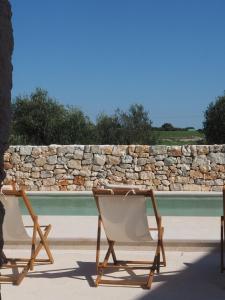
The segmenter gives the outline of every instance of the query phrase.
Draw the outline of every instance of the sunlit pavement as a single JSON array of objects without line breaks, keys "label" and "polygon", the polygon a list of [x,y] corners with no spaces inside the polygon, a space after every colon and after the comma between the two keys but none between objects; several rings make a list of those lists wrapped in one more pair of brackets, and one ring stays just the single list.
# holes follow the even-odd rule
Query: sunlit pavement
[{"label": "sunlit pavement", "polygon": [[[2,284],[1,288],[2,294],[2,299],[8,300],[23,299],[46,299],[50,300],[73,299],[172,299],[203,299],[222,300],[225,296],[225,274],[220,274],[219,259],[219,254],[218,250],[213,250],[205,252],[194,251],[196,252],[167,251],[167,267],[162,267],[160,275],[155,275],[151,290],[145,290],[140,287],[120,287],[104,286],[94,287],[93,283],[96,275],[95,266],[95,251],[86,249],[84,250],[59,250],[53,249],[53,253],[55,261],[54,265],[36,266],[34,271],[30,272],[18,287],[10,284]],[[118,251],[119,258],[126,258],[141,259],[146,258],[149,254],[146,250],[138,253],[134,251]],[[17,256],[27,254],[26,250],[12,250],[6,250],[7,254]]]},{"label": "sunlit pavement", "polygon": [[[55,261],[53,265],[37,266],[22,282],[18,287],[10,284],[2,284],[1,288],[3,300],[28,299],[58,300],[87,299],[155,299],[208,300],[225,300],[225,274],[220,274],[220,255],[219,251],[220,221],[218,217],[201,218],[197,217],[163,217],[163,223],[165,227],[165,239],[167,262],[167,266],[162,268],[159,275],[155,275],[151,290],[145,290],[140,287],[120,287],[104,286],[94,287],[94,280],[96,276],[95,261],[95,250],[97,221],[97,217],[74,217],[40,216],[40,224],[52,223],[53,227],[50,237],[54,241],[51,246]],[[119,259],[147,259],[152,252],[145,250],[149,247],[142,247],[141,250],[135,251],[139,247],[120,247],[117,253]],[[5,252],[8,257],[28,256],[29,251],[5,245]],[[169,241],[174,239],[177,241],[171,246]],[[193,248],[186,245],[191,245],[190,241],[196,243]],[[112,273],[116,276],[128,273]],[[28,221],[25,216],[24,221]],[[209,241],[209,247],[206,246]]]}]

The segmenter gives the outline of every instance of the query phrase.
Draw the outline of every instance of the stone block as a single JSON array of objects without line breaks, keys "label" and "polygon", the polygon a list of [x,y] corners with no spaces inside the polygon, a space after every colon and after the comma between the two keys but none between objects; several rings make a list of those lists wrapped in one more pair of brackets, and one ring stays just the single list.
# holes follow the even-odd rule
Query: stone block
[{"label": "stone block", "polygon": [[51,171],[41,171],[41,173],[40,177],[43,178],[48,178],[53,177],[53,172]]},{"label": "stone block", "polygon": [[126,174],[126,178],[128,179],[137,180],[139,178],[139,174],[137,173],[131,173],[127,172]]},{"label": "stone block", "polygon": [[50,155],[52,156],[48,156],[47,159],[48,164],[52,165],[57,164],[57,155]]},{"label": "stone block", "polygon": [[150,154],[155,156],[156,155],[167,154],[167,146],[163,145],[157,145],[149,147],[149,152]]},{"label": "stone block", "polygon": [[40,172],[31,172],[31,177],[37,179],[41,178],[40,177]]},{"label": "stone block", "polygon": [[56,178],[53,177],[49,178],[43,179],[43,185],[46,186],[51,186],[55,184],[55,179]]},{"label": "stone block", "polygon": [[170,156],[177,157],[182,156],[182,147],[180,146],[169,146],[167,152],[169,157]]},{"label": "stone block", "polygon": [[128,146],[122,145],[117,145],[113,146],[113,148],[112,155],[117,156],[122,156],[126,154],[128,150]]},{"label": "stone block", "polygon": [[155,174],[153,172],[147,171],[143,171],[139,173],[139,175],[140,179],[145,180],[150,179],[154,179],[155,178]]},{"label": "stone block", "polygon": [[138,158],[137,163],[137,165],[142,166],[143,166],[149,161],[145,158]]},{"label": "stone block", "polygon": [[68,168],[72,169],[76,169],[80,170],[81,168],[81,160],[75,160],[73,159],[67,162],[69,163],[67,164]]},{"label": "stone block", "polygon": [[183,189],[183,188],[182,184],[178,183],[171,183],[170,186],[170,190],[173,191],[182,191]]},{"label": "stone block", "polygon": [[188,157],[191,156],[192,153],[190,145],[184,145],[183,147],[182,145],[181,152],[182,150],[182,155],[186,157],[187,155]]},{"label": "stone block", "polygon": [[85,177],[81,176],[75,176],[74,179],[73,183],[76,185],[83,186],[84,186],[85,181]]},{"label": "stone block", "polygon": [[91,153],[96,154],[101,154],[102,153],[101,149],[99,145],[92,145],[91,148]]},{"label": "stone block", "polygon": [[93,160],[94,164],[103,166],[104,165],[106,161],[106,157],[105,155],[95,154],[94,153],[94,157]]},{"label": "stone block", "polygon": [[167,157],[169,158],[165,158],[164,161],[165,166],[169,166],[173,165],[177,163],[177,159],[174,157]]},{"label": "stone block", "polygon": [[32,146],[20,146],[20,155],[31,155],[32,151]]},{"label": "stone block", "polygon": [[110,165],[118,165],[120,163],[121,159],[121,158],[117,156],[107,155],[107,163]]},{"label": "stone block", "polygon": [[86,159],[82,160],[82,165],[91,165],[92,163],[92,159]]},{"label": "stone block", "polygon": [[196,145],[197,154],[200,155],[207,155],[209,152],[209,146],[207,145]]},{"label": "stone block", "polygon": [[57,156],[63,156],[67,154],[73,154],[74,152],[74,146],[70,145],[66,146],[59,146],[57,149]]},{"label": "stone block", "polygon": [[19,154],[17,153],[13,153],[11,157],[11,163],[13,164],[17,164],[21,163],[21,158]]},{"label": "stone block", "polygon": [[39,157],[41,158],[37,158],[35,161],[35,165],[39,167],[44,166],[45,165],[47,161],[45,157]]},{"label": "stone block", "polygon": [[84,154],[83,151],[79,150],[75,150],[74,153],[74,159],[77,159],[82,160]]},{"label": "stone block", "polygon": [[208,153],[210,154],[206,157],[210,160],[210,162],[223,165],[225,164],[225,153]]},{"label": "stone block", "polygon": [[101,146],[102,154],[111,155],[113,150],[113,145],[103,145]]},{"label": "stone block", "polygon": [[131,164],[133,160],[132,156],[128,155],[124,155],[123,157],[122,155],[121,162],[124,164]]}]

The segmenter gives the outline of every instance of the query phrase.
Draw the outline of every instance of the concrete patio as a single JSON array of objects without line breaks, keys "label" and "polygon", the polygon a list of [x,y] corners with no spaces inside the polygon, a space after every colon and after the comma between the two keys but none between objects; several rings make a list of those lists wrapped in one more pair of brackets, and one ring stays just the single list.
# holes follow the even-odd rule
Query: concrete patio
[{"label": "concrete patio", "polygon": [[[80,299],[137,299],[141,300],[150,299],[166,299],[217,300],[223,300],[225,296],[225,274],[220,274],[220,255],[219,251],[220,217],[163,217],[163,223],[165,227],[165,235],[164,239],[167,259],[167,267],[161,268],[161,273],[155,276],[151,290],[145,290],[140,287],[113,287],[104,286],[94,287],[94,280],[96,275],[95,266],[95,252],[97,221],[97,217],[51,216],[40,216],[40,224],[52,223],[53,227],[50,236],[51,247],[55,261],[54,265],[37,266],[23,281],[19,287],[8,284],[2,284],[1,288],[2,294],[2,299],[9,300],[22,299],[65,300]],[[120,246],[117,253],[119,258],[142,259],[148,259],[149,255],[148,247],[144,246],[138,251],[132,251],[138,247]],[[25,246],[19,248],[17,244],[5,244],[6,255],[16,257],[30,254]],[[24,222],[29,224],[28,217],[24,216]],[[114,272],[113,277],[118,275]]]},{"label": "concrete patio", "polygon": [[[55,260],[54,265],[37,266],[23,281],[20,286],[13,286],[9,284],[3,284],[1,288],[3,299],[11,300],[20,299],[26,300],[35,299],[58,300],[65,299],[69,300],[76,299],[137,299],[141,300],[148,299],[166,299],[170,300],[179,299],[204,300],[208,299],[217,300],[223,300],[225,293],[225,274],[220,274],[219,261],[219,252],[213,249],[210,251],[197,251],[193,252],[173,251],[167,251],[167,256],[168,266],[161,269],[161,273],[155,276],[151,290],[145,290],[139,287],[116,287],[100,286],[97,288],[93,286],[93,281],[95,277],[95,251],[86,249],[82,250],[60,250],[54,249],[53,253]],[[139,259],[148,254],[147,251],[138,252],[119,250],[119,257],[124,258],[130,255],[134,258]],[[7,254],[17,255],[26,254],[24,250],[7,250]]]}]

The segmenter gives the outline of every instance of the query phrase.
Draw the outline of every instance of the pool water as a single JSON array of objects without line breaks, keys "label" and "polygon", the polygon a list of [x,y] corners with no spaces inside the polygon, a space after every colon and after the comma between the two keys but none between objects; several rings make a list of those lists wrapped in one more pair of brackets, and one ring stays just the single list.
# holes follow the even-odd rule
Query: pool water
[{"label": "pool water", "polygon": [[[158,195],[157,200],[158,208],[161,215],[172,216],[218,216],[222,215],[222,197],[213,195],[211,196],[200,195],[196,196],[178,196]],[[70,196],[72,195],[64,196],[32,196],[28,196],[37,215],[43,215],[88,216],[93,216],[97,215],[97,210],[94,198],[91,196]],[[20,201],[21,210],[24,215],[28,214],[23,202],[24,201]],[[147,210],[149,215],[152,215],[152,210],[150,201],[147,201]]]}]

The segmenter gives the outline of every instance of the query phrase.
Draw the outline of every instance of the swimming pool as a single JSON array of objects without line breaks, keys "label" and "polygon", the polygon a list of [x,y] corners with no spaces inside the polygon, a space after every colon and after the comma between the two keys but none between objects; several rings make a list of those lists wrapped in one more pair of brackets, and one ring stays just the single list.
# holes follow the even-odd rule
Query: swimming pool
[{"label": "swimming pool", "polygon": [[[156,192],[156,197],[160,214],[168,216],[218,216],[222,215],[222,193],[218,192],[192,192]],[[85,216],[93,216],[97,215],[97,211],[95,201],[91,193],[56,193],[30,193],[29,196],[32,205],[37,215]],[[20,203],[23,215],[27,215],[27,212],[21,200]],[[152,215],[150,201],[148,201],[147,211],[149,215]]]}]

